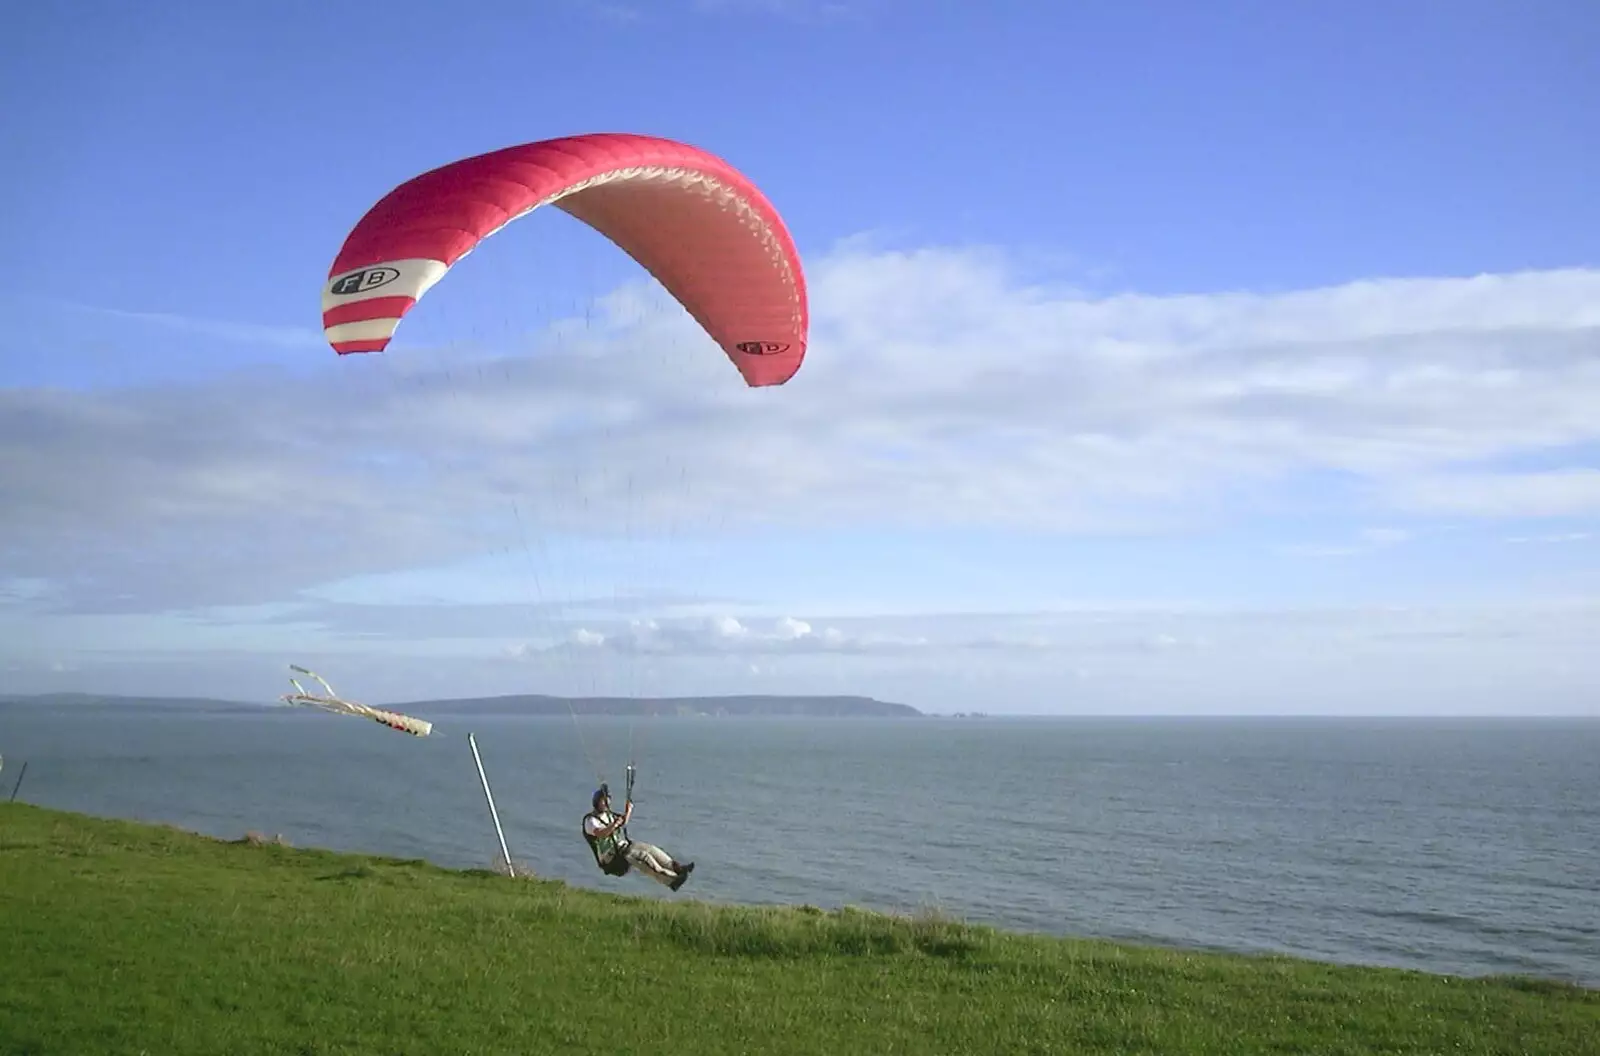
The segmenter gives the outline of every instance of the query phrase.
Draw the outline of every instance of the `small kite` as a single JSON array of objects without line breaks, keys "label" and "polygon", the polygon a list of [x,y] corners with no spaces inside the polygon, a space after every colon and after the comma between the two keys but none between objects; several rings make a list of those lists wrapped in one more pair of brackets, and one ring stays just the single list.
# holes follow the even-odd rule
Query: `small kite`
[{"label": "small kite", "polygon": [[366,717],[391,728],[417,736],[429,736],[433,723],[399,713],[375,708],[341,698],[321,676],[301,666],[289,664],[291,670],[316,680],[324,690],[323,694],[309,693],[293,676],[289,679],[296,692],[284,694],[281,699],[291,705],[316,707],[333,713]]}]

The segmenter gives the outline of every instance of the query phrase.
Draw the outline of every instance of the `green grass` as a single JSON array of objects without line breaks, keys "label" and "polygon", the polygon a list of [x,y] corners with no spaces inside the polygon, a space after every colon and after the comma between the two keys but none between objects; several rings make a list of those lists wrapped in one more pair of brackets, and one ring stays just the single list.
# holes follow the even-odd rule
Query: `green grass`
[{"label": "green grass", "polygon": [[816,1053],[831,1056],[896,1053],[1334,1054],[1409,1053],[1600,1054],[1600,992],[1510,977],[1472,980],[1407,972],[1014,935],[930,917],[902,918],[849,910],[727,908],[592,892],[549,881],[441,869],[424,863],[210,839],[163,827],[95,819],[18,804],[0,806],[0,1052],[8,1056],[327,1054],[685,1054]]}]

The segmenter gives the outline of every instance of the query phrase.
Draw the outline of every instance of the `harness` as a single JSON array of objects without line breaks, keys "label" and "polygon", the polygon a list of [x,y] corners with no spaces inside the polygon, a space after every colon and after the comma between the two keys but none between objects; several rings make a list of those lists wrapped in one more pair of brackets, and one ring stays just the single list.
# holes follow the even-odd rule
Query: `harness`
[{"label": "harness", "polygon": [[[631,864],[624,853],[631,842],[625,826],[619,826],[610,836],[598,838],[590,835],[586,827],[579,826],[600,869],[608,875],[621,877],[630,871]],[[626,769],[626,799],[631,803],[636,769],[631,762]],[[583,819],[594,818],[603,825],[618,817],[611,812],[590,811]]]},{"label": "harness", "polygon": [[[600,869],[611,876],[623,876],[630,870],[631,864],[624,853],[630,842],[623,829],[619,828],[607,837],[595,837],[584,827],[582,833]],[[585,819],[594,818],[602,824],[608,824],[608,817],[614,821],[617,815],[592,811],[585,815]]]}]

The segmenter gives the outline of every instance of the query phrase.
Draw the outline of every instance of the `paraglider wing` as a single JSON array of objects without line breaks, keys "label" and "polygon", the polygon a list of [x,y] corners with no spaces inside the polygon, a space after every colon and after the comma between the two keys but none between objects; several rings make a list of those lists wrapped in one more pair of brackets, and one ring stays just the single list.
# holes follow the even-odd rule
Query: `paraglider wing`
[{"label": "paraglider wing", "polygon": [[652,274],[722,348],[751,387],[783,384],[799,369],[807,347],[808,311],[805,283],[795,245],[776,209],[748,179],[718,157],[671,139],[603,132],[515,146],[453,162],[410,179],[379,200],[352,229],[332,265],[322,298],[325,338],[339,354],[383,351],[404,315],[460,259],[485,238],[541,205],[554,205],[603,234]]}]

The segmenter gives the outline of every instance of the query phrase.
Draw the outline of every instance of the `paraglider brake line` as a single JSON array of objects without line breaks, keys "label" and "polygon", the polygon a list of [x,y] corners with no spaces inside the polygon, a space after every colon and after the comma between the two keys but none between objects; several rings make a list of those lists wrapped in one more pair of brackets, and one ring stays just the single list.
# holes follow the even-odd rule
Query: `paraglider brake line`
[{"label": "paraglider brake line", "polygon": [[[625,791],[625,807],[632,802],[636,770],[635,764],[631,760],[626,766]],[[620,827],[625,840],[629,839],[626,828],[626,824]]]}]

